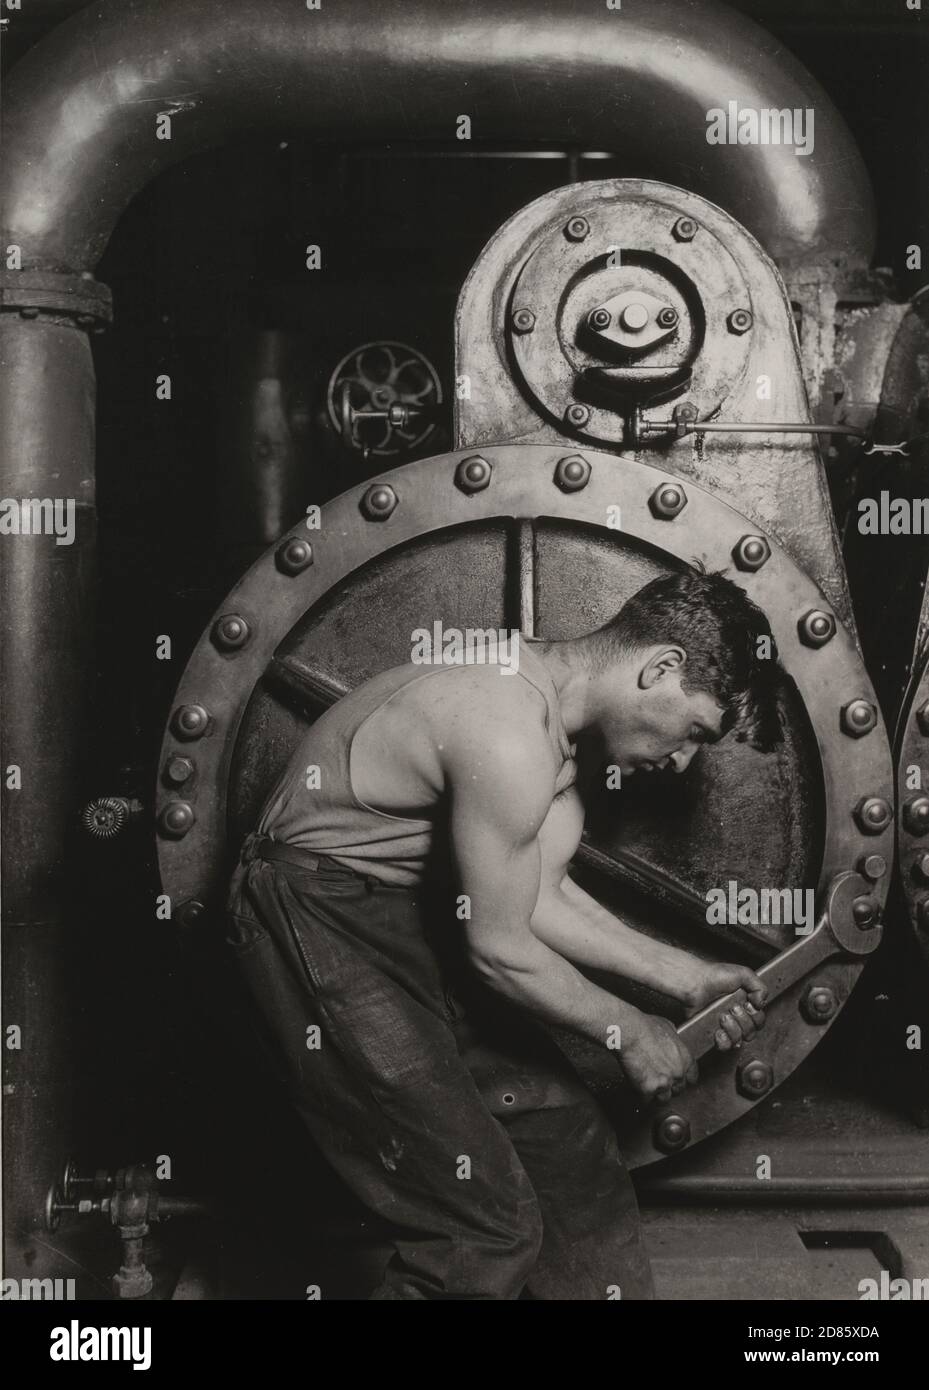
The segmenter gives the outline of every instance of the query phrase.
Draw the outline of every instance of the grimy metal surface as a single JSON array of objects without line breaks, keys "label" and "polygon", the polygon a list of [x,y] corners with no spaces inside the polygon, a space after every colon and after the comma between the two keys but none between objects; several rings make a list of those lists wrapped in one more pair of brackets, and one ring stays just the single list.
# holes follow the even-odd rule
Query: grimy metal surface
[{"label": "grimy metal surface", "polygon": [[[471,381],[471,397],[456,400],[456,445],[477,447],[503,439],[548,440],[573,436],[577,441],[635,448],[621,395],[610,401],[585,391],[590,372],[612,363],[608,348],[583,333],[588,313],[611,296],[632,289],[663,297],[679,316],[671,341],[639,359],[667,370],[677,364],[692,370],[692,378],[670,402],[642,410],[644,420],[668,417],[674,404],[688,403],[701,421],[717,415],[732,421],[803,421],[811,418],[790,303],[775,265],[759,243],[725,211],[690,192],[652,181],[624,179],[590,183],[554,190],[524,207],[495,234],[476,262],[460,295],[456,321],[457,373]],[[737,433],[675,439],[672,432],[646,439],[639,457],[659,456],[669,471],[710,488],[770,531],[825,591],[841,620],[854,632],[854,622],[820,451],[810,437]],[[584,406],[588,417],[575,425],[566,415],[573,401]],[[513,317],[521,310],[534,314],[533,327],[523,330]],[[749,315],[745,326],[732,319],[740,311]]]},{"label": "grimy metal surface", "polygon": [[[221,903],[232,856],[302,726],[301,714],[280,707],[268,668],[294,661],[322,696],[409,658],[410,631],[440,616],[446,625],[488,627],[514,620],[548,638],[585,630],[616,605],[608,551],[633,589],[657,569],[699,564],[734,567],[748,593],[767,613],[796,697],[790,718],[810,727],[789,756],[810,756],[822,822],[808,844],[803,881],[823,896],[837,875],[892,852],[891,763],[883,726],[853,641],[818,588],[775,540],[707,490],[635,459],[559,443],[463,450],[401,467],[324,505],[319,531],[300,525],[262,558],[233,589],[196,649],[181,682],[162,750],[158,794],[159,858],[164,886],[185,929],[202,924]],[[687,1098],[686,1130],[692,1143],[733,1120],[793,1070],[837,1015],[861,970],[859,959],[836,956],[782,994],[738,1073],[732,1056],[707,1059],[700,1088]],[[698,792],[676,807],[678,833],[686,839],[688,817],[706,789],[739,773],[773,839],[791,814],[790,797],[778,800],[755,778],[761,757],[730,741],[701,755]],[[702,858],[697,887],[726,879],[742,828],[742,807],[727,817],[724,796],[712,803],[716,840],[701,825],[693,855]],[[594,559],[582,591],[559,590],[557,603],[548,600],[554,566],[540,564],[551,527],[590,546]],[[627,1118],[626,1150],[635,1164],[651,1161],[673,1147],[675,1109]],[[769,1069],[770,1081],[759,1090],[744,1082],[744,1067]],[[623,827],[615,825],[593,844],[604,851],[623,841]],[[879,873],[869,891],[876,906],[883,902],[887,879]],[[610,529],[611,508],[621,508],[622,530]],[[788,937],[771,936],[771,952],[785,949]],[[667,915],[648,930],[668,932]],[[385,583],[386,565],[400,575]],[[824,1008],[810,1007],[811,990]]]},{"label": "grimy metal surface", "polygon": [[895,742],[897,829],[897,862],[908,916],[922,950],[929,960],[929,795],[922,785],[929,754],[929,651],[924,639],[914,663],[913,675],[902,705]]},{"label": "grimy metal surface", "polygon": [[[4,90],[4,151],[0,187],[4,245],[20,247],[23,270],[89,274],[131,197],[162,169],[240,132],[306,130],[329,140],[453,140],[457,115],[469,112],[480,141],[623,149],[653,172],[708,192],[763,238],[771,254],[814,262],[833,259],[865,264],[873,246],[874,208],[864,164],[841,118],[811,76],[762,29],[708,0],[657,0],[620,15],[563,0],[480,0],[461,8],[413,0],[348,0],[315,12],[286,0],[104,0],[66,21],[15,65]],[[46,300],[17,308],[6,361],[16,365],[0,374],[0,417],[49,421],[22,436],[2,460],[28,496],[59,496],[62,485],[54,455],[40,436],[68,417],[56,398],[89,373],[86,343],[53,341],[46,323],[56,312]],[[90,603],[81,586],[44,586],[38,575],[17,587],[18,610],[5,603],[7,668],[21,672],[27,708],[43,707],[53,728],[67,724],[81,697],[74,671],[93,636]],[[715,105],[722,82],[766,107],[816,107],[816,148],[801,160],[787,146],[715,147],[709,159],[704,112]],[[33,895],[62,860],[63,799],[46,816],[31,816],[21,832],[32,845],[32,871],[6,885],[6,904],[18,921],[44,917],[50,906]],[[75,784],[80,739],[51,740],[36,729],[19,745],[22,762],[56,767],[54,786]],[[68,446],[68,469],[81,479],[81,495],[93,484],[93,424],[84,414]],[[47,622],[61,637],[62,664],[51,683],[33,671],[35,629]],[[25,575],[31,538],[6,537],[6,548]],[[162,111],[172,116],[172,139],[155,138],[155,116]],[[22,805],[13,804],[7,819],[22,817]]]}]

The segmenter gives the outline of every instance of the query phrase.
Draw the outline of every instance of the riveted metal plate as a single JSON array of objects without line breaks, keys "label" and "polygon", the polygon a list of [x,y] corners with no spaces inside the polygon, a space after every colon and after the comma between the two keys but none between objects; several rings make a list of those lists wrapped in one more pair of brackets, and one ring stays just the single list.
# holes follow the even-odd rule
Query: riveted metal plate
[{"label": "riveted metal plate", "polygon": [[[175,902],[196,901],[221,908],[234,855],[302,726],[297,714],[275,722],[267,677],[276,659],[318,656],[319,687],[345,688],[409,657],[409,625],[437,616],[447,624],[489,626],[510,589],[447,559],[455,544],[468,543],[477,557],[519,556],[547,553],[547,571],[512,587],[525,630],[536,614],[536,634],[555,639],[588,630],[608,614],[610,584],[632,592],[655,573],[700,564],[711,570],[726,567],[768,616],[788,677],[791,718],[805,728],[791,736],[811,762],[803,777],[818,820],[814,832],[800,827],[801,858],[772,858],[771,844],[790,834],[791,803],[772,802],[788,764],[766,773],[766,759],[729,739],[702,754],[707,776],[682,779],[661,807],[662,853],[696,819],[700,827],[695,888],[718,881],[726,866],[713,856],[728,833],[738,834],[753,799],[760,832],[747,848],[745,879],[754,860],[762,882],[778,887],[793,875],[821,895],[837,874],[851,870],[865,855],[892,854],[893,826],[865,835],[853,815],[864,797],[892,798],[892,769],[881,722],[865,739],[848,739],[840,730],[841,707],[851,698],[874,698],[851,636],[841,624],[827,645],[813,649],[801,641],[800,621],[810,610],[826,608],[822,593],[769,534],[770,558],[757,573],[733,573],[730,552],[745,533],[765,534],[733,508],[691,481],[686,512],[673,524],[655,516],[648,502],[667,474],[631,458],[582,449],[592,473],[583,490],[566,493],[555,480],[564,445],[556,444],[484,446],[480,452],[492,469],[488,487],[468,495],[456,485],[456,472],[473,448],[411,463],[377,479],[399,499],[389,517],[372,525],[359,505],[371,481],[325,504],[314,540],[314,564],[296,576],[281,573],[272,548],[236,585],[215,616],[234,612],[246,618],[252,637],[233,663],[215,648],[207,628],[182,678],[173,707],[197,705],[209,710],[209,729],[196,745],[197,778],[183,791],[196,816],[183,841],[159,838],[158,853],[165,889]],[[776,1002],[752,1052],[782,1080],[818,1041],[829,1024],[806,1022],[800,1006],[806,979]],[[738,1093],[732,1056],[716,1055],[701,1062],[702,1079],[685,1106],[693,1143],[741,1115],[754,1101]],[[653,1143],[656,1114],[634,1111],[625,1099],[619,1106],[625,1154],[633,1165],[663,1156]],[[861,961],[838,958],[816,968],[816,983],[832,990],[839,1013],[861,969]],[[595,841],[608,857],[613,845],[626,843],[636,817],[625,814]],[[159,767],[190,753],[191,745],[176,737],[169,722]],[[790,942],[775,932],[750,944],[771,956]],[[403,562],[402,584],[389,585],[390,566]],[[159,785],[159,812],[177,792]],[[870,891],[882,903],[888,885],[886,876]],[[615,1056],[599,1058],[616,1078]],[[510,527],[519,543],[508,551]],[[716,958],[732,954],[724,941]]]}]

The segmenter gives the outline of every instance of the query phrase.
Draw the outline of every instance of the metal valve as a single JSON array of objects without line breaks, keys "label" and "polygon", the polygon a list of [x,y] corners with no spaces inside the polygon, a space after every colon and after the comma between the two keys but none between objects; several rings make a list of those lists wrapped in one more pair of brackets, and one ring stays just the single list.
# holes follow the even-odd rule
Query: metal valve
[{"label": "metal valve", "polygon": [[121,832],[130,821],[138,819],[145,810],[141,801],[124,797],[105,796],[94,799],[84,807],[81,817],[83,828],[96,839],[106,840],[113,838]]}]

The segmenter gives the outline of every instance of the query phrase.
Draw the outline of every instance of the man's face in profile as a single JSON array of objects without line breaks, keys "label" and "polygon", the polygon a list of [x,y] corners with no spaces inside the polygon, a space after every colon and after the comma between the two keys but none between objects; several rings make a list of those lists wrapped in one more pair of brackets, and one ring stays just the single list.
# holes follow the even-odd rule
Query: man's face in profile
[{"label": "man's face in profile", "polygon": [[679,648],[664,652],[656,651],[628,676],[617,682],[621,687],[598,721],[610,762],[619,766],[622,775],[659,770],[684,772],[701,746],[718,741],[722,734],[723,710],[710,693],[686,689],[686,660]]}]

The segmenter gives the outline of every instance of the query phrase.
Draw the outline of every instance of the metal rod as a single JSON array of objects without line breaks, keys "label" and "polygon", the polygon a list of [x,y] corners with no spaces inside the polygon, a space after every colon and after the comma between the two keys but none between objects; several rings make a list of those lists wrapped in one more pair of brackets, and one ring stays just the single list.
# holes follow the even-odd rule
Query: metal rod
[{"label": "metal rod", "polygon": [[779,1177],[762,1183],[751,1177],[708,1176],[689,1174],[656,1179],[636,1180],[638,1196],[656,1205],[663,1201],[714,1202],[752,1205],[788,1203],[818,1205],[844,1204],[877,1205],[891,1204],[918,1205],[929,1204],[929,1178],[925,1174],[908,1175],[802,1177]]},{"label": "metal rod", "polygon": [[845,425],[820,425],[801,423],[763,422],[712,422],[700,423],[681,420],[644,421],[640,427],[640,432],[653,433],[674,428],[682,433],[737,432],[818,434],[831,435],[849,435],[863,440],[868,437],[866,432],[856,427]]}]

